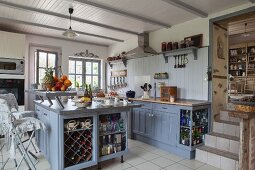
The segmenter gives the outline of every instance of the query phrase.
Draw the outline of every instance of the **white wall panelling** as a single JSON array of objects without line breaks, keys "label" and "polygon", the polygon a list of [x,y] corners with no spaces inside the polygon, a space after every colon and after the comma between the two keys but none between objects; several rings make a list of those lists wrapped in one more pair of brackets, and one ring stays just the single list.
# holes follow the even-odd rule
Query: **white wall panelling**
[{"label": "white wall panelling", "polygon": [[[124,96],[126,91],[131,90],[135,90],[137,94],[136,93],[136,97],[142,96],[142,89],[139,87],[144,84],[137,84],[146,80],[149,75],[150,79],[150,83],[153,85],[155,81],[157,82],[164,81],[166,85],[177,86],[178,88],[178,98],[187,99],[208,100],[208,82],[204,80],[206,76],[206,74],[208,63],[208,48],[206,47],[198,50],[198,60],[194,60],[192,53],[187,56],[189,62],[185,68],[174,69],[174,58],[170,56],[168,64],[167,62],[166,64],[162,55],[140,58],[128,60],[127,65],[128,74],[127,79],[128,87],[117,90]],[[169,79],[165,80],[154,80],[153,75],[157,72],[167,72],[169,75]],[[108,79],[107,83],[109,86],[109,79],[111,70],[120,70],[126,68],[120,64],[118,65],[114,65],[112,69],[108,67],[107,76]],[[159,98],[159,88],[157,88],[157,95]],[[154,90],[152,90],[151,95],[154,96]],[[139,79],[139,81],[136,80]]]},{"label": "white wall panelling", "polygon": [[1,39],[0,48],[0,57],[7,58],[24,58],[25,56],[25,35],[21,34],[12,33],[8,32],[0,31],[0,41]]}]

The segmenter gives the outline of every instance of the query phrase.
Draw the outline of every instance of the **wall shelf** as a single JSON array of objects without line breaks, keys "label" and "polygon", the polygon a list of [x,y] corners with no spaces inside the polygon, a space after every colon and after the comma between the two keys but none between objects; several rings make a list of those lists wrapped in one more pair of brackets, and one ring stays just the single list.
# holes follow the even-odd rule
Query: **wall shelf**
[{"label": "wall shelf", "polygon": [[163,54],[165,61],[165,63],[168,63],[168,57],[176,56],[179,55],[183,55],[192,53],[194,57],[194,60],[197,60],[197,50],[200,48],[196,47],[186,47],[188,48],[184,48],[168,51],[166,51],[159,54]]},{"label": "wall shelf", "polygon": [[117,64],[121,64],[122,63],[126,68],[127,64],[127,60],[124,56],[123,58],[117,60],[109,61],[108,62],[108,63],[111,68],[113,67],[113,65]]}]

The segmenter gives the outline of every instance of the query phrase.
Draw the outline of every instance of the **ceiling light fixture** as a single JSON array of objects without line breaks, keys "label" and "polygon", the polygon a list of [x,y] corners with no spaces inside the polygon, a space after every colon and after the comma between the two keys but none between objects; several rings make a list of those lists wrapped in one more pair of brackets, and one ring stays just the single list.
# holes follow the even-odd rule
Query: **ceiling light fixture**
[{"label": "ceiling light fixture", "polygon": [[246,32],[247,27],[247,23],[245,23],[245,30],[243,34],[243,37],[247,37],[251,35],[250,34]]},{"label": "ceiling light fixture", "polygon": [[72,30],[71,25],[71,16],[73,13],[74,9],[73,8],[69,8],[70,20],[70,25],[69,29],[66,30],[62,35],[67,37],[70,38],[74,38],[78,36],[79,36],[79,34]]}]

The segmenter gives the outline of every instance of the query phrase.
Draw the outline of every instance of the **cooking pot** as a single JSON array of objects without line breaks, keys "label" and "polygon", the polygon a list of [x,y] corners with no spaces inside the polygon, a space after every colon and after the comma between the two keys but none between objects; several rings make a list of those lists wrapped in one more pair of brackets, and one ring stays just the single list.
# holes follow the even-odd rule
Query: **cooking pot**
[{"label": "cooking pot", "polygon": [[130,90],[126,92],[126,97],[129,98],[134,98],[135,96],[135,91],[132,91]]}]

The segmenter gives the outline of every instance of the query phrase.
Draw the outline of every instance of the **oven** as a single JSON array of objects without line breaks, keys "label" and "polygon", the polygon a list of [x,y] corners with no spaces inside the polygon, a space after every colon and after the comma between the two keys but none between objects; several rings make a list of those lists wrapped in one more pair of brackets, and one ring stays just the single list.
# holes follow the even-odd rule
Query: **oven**
[{"label": "oven", "polygon": [[24,75],[24,60],[22,59],[18,59],[4,58],[0,58],[0,74],[11,74],[20,75]]},{"label": "oven", "polygon": [[0,94],[2,94],[13,93],[15,96],[17,100],[19,106],[20,105],[24,105],[24,79],[0,79]]}]

